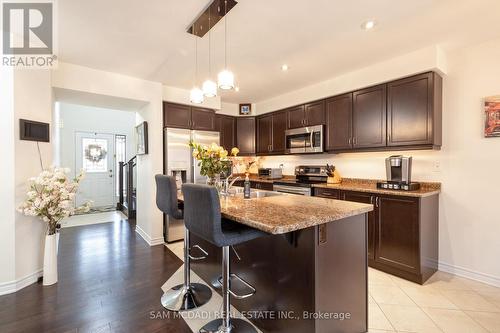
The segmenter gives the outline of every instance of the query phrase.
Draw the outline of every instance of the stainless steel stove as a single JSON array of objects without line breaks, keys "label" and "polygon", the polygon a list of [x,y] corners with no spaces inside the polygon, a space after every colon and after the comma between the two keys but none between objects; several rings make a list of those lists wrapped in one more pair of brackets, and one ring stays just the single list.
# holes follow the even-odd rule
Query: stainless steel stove
[{"label": "stainless steel stove", "polygon": [[273,190],[278,192],[308,196],[312,196],[312,185],[319,183],[325,183],[327,179],[326,168],[325,166],[296,166],[295,171],[296,180],[289,180],[275,181],[273,184]]}]

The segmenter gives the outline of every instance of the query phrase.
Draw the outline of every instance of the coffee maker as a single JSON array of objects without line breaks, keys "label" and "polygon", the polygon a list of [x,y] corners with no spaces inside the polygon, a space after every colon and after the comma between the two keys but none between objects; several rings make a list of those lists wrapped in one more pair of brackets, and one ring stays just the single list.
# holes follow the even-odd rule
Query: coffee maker
[{"label": "coffee maker", "polygon": [[412,183],[411,179],[412,157],[408,157],[400,155],[394,155],[389,157],[385,159],[387,181],[377,183],[377,187],[384,189],[404,190],[408,191],[412,190],[416,190],[420,187],[418,183]]}]

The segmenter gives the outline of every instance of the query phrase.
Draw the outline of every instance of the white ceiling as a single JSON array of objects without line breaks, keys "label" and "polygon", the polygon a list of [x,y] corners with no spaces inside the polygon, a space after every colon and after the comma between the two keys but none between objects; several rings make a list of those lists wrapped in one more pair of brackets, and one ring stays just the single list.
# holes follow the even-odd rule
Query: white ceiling
[{"label": "white ceiling", "polygon": [[[340,74],[433,44],[440,44],[449,49],[500,37],[498,22],[500,0],[318,0],[239,0],[238,4],[228,15],[228,66],[235,74],[240,91],[223,93],[222,100],[231,103],[256,102],[330,78]],[[59,0],[59,59],[62,61],[161,82],[167,85],[190,89],[193,85],[194,69],[194,37],[184,30],[211,0],[149,0],[145,1],[129,0]],[[223,67],[223,20],[212,31],[212,77]],[[208,76],[208,34],[198,41],[199,83]],[[373,17],[379,23],[374,31],[366,32],[360,28],[361,23]],[[284,62],[290,66],[289,72],[282,72],[280,68]]]}]

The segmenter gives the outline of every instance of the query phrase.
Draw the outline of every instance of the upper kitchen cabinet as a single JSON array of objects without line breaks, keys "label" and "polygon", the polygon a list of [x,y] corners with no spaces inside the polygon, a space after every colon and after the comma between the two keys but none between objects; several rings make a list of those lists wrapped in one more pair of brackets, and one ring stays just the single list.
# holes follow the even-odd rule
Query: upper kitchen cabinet
[{"label": "upper kitchen cabinet", "polygon": [[335,150],[347,150],[352,149],[352,116],[353,96],[351,92],[343,95],[331,98],[326,101],[326,150],[330,151]]},{"label": "upper kitchen cabinet", "polygon": [[257,143],[257,154],[277,154],[284,153],[285,147],[285,134],[287,119],[287,115],[286,111],[282,111],[258,117],[256,121],[257,123],[256,139]]},{"label": "upper kitchen cabinet", "polygon": [[184,128],[188,129],[212,131],[215,130],[215,113],[213,110],[172,103],[164,102],[163,105],[164,123],[164,127]]},{"label": "upper kitchen cabinet", "polygon": [[191,128],[191,107],[189,106],[171,103],[164,102],[163,105],[164,123],[164,127],[187,128]]},{"label": "upper kitchen cabinet", "polygon": [[305,126],[305,118],[304,105],[301,105],[287,109],[288,119],[288,123],[287,125],[288,129],[304,127]]},{"label": "upper kitchen cabinet", "polygon": [[386,104],[386,85],[384,84],[353,92],[353,118],[352,122],[353,136],[352,142],[354,148],[374,148],[386,146],[386,117],[387,113]]},{"label": "upper kitchen cabinet", "polygon": [[240,151],[240,155],[254,155],[256,152],[255,134],[256,124],[255,117],[236,117],[236,144]]},{"label": "upper kitchen cabinet", "polygon": [[216,114],[215,117],[215,126],[214,130],[220,132],[220,143],[222,147],[229,151],[236,146],[236,129],[235,118],[231,116],[222,115]]},{"label": "upper kitchen cabinet", "polygon": [[324,125],[325,123],[325,100],[313,102],[311,103],[305,104],[304,108],[305,114],[305,126],[309,126]]},{"label": "upper kitchen cabinet", "polygon": [[192,107],[191,110],[191,128],[195,130],[199,130],[212,131],[215,129],[215,113],[213,110],[204,108]]},{"label": "upper kitchen cabinet", "polygon": [[288,129],[297,128],[308,126],[322,125],[325,124],[325,101],[321,100],[294,107],[288,109],[288,126],[287,124]]},{"label": "upper kitchen cabinet", "polygon": [[441,146],[442,82],[442,78],[436,73],[431,72],[395,81],[388,84],[387,127],[387,146],[432,146],[437,147]]}]

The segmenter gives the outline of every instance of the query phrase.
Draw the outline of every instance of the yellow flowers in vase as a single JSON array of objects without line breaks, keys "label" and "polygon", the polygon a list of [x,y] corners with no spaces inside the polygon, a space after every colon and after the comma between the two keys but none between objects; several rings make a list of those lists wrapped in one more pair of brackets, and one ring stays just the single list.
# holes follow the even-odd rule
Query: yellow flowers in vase
[{"label": "yellow flowers in vase", "polygon": [[194,142],[190,142],[190,146],[193,150],[193,157],[199,161],[198,166],[200,166],[200,174],[209,178],[207,183],[210,185],[215,185],[216,178],[220,178],[221,175],[229,176],[231,174],[232,164],[231,157],[236,157],[239,152],[239,149],[235,147],[231,149],[231,154],[229,155],[228,151],[222,147],[214,143],[208,146],[198,144]]}]

